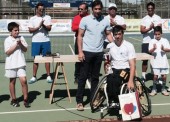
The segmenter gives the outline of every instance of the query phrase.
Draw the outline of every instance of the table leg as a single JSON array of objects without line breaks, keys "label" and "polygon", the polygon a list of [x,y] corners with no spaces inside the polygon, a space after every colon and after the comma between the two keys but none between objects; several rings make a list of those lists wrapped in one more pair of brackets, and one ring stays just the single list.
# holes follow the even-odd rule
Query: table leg
[{"label": "table leg", "polygon": [[69,89],[68,84],[67,77],[66,79],[66,74],[64,68],[64,64],[62,62],[58,62],[56,65],[55,72],[55,79],[54,79],[52,84],[51,87],[51,92],[49,97],[50,99],[49,104],[51,104],[53,102],[54,88],[57,83],[56,83],[58,76],[59,68],[61,65],[63,75],[64,77],[65,82],[68,96],[69,97],[69,101],[71,104],[71,98]]},{"label": "table leg", "polygon": [[53,79],[53,83],[52,83],[49,97],[50,99],[49,103],[50,105],[53,101],[54,89],[54,87],[55,87],[58,76],[59,68],[61,65],[62,64],[58,63],[56,64],[55,73],[55,78]]},{"label": "table leg", "polygon": [[66,79],[66,74],[64,68],[64,64],[61,62],[62,71],[64,76],[64,78],[66,85],[67,93],[69,98],[70,104],[71,102],[71,98],[69,89],[68,84],[67,77]]}]

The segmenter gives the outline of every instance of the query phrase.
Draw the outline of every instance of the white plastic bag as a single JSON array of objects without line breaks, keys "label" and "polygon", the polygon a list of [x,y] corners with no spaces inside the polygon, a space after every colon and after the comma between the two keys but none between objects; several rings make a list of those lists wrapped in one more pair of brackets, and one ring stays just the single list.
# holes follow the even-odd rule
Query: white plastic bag
[{"label": "white plastic bag", "polygon": [[140,104],[138,94],[137,92],[130,92],[126,94],[121,94],[118,96],[119,98],[121,112],[123,121],[137,119],[142,117],[141,114]]}]

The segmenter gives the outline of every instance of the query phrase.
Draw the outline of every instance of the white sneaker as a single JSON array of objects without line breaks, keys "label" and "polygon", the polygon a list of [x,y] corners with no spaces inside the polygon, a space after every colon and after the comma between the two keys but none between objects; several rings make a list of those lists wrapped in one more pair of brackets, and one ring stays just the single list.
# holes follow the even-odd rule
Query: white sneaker
[{"label": "white sneaker", "polygon": [[169,96],[169,92],[168,94],[167,90],[162,90],[162,94],[165,96]]},{"label": "white sneaker", "polygon": [[156,90],[152,90],[152,92],[148,94],[151,96],[155,96],[157,94]]},{"label": "white sneaker", "polygon": [[170,92],[170,87],[166,90],[169,92]]},{"label": "white sneaker", "polygon": [[28,82],[30,84],[35,83],[37,81],[36,77],[32,77]]},{"label": "white sneaker", "polygon": [[49,75],[46,80],[47,80],[48,83],[52,83],[53,81]]}]

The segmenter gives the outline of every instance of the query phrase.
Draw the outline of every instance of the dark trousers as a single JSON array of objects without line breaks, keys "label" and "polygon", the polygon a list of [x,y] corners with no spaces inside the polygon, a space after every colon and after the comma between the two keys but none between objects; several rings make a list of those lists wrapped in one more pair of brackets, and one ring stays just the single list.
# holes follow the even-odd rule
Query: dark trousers
[{"label": "dark trousers", "polygon": [[95,89],[98,84],[99,80],[99,75],[102,62],[103,56],[103,52],[96,53],[90,52],[88,52],[84,51],[85,59],[83,62],[81,62],[80,75],[78,83],[78,87],[76,97],[76,102],[79,103],[83,103],[83,96],[85,88],[86,81],[88,77],[90,71],[91,73],[91,98],[93,94]]},{"label": "dark trousers", "polygon": [[[120,93],[120,91],[122,84],[128,82],[129,78],[129,76],[128,74],[128,76],[127,79],[125,79],[121,77],[120,78],[120,74],[122,70],[119,70],[113,69],[113,74],[109,74],[107,77],[107,89],[108,97],[110,102],[113,101],[117,103],[119,102],[118,97],[118,96]],[[128,73],[129,75],[129,73],[129,69],[124,70],[128,72]]]},{"label": "dark trousers", "polygon": [[[74,77],[75,79],[79,79],[80,73],[80,67],[81,63],[80,62],[76,62],[75,64],[75,68]],[[78,50],[77,37],[76,38],[74,47],[75,49],[75,54],[78,54]]]}]

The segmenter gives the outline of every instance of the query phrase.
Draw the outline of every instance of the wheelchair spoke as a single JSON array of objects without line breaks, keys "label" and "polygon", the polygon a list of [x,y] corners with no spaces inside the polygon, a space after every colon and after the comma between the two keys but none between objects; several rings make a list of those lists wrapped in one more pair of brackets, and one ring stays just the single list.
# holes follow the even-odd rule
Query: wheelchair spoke
[{"label": "wheelchair spoke", "polygon": [[104,88],[106,84],[106,77],[107,79],[106,75],[105,78],[104,76],[102,80],[101,80],[96,88],[94,95],[90,104],[91,106],[92,112],[95,108],[96,109],[103,103],[106,98],[104,92]]},{"label": "wheelchair spoke", "polygon": [[151,112],[151,102],[149,97],[148,92],[144,83],[138,78],[135,79],[136,87],[136,88],[139,94],[139,99],[141,106],[142,115],[145,116],[149,115]]}]

